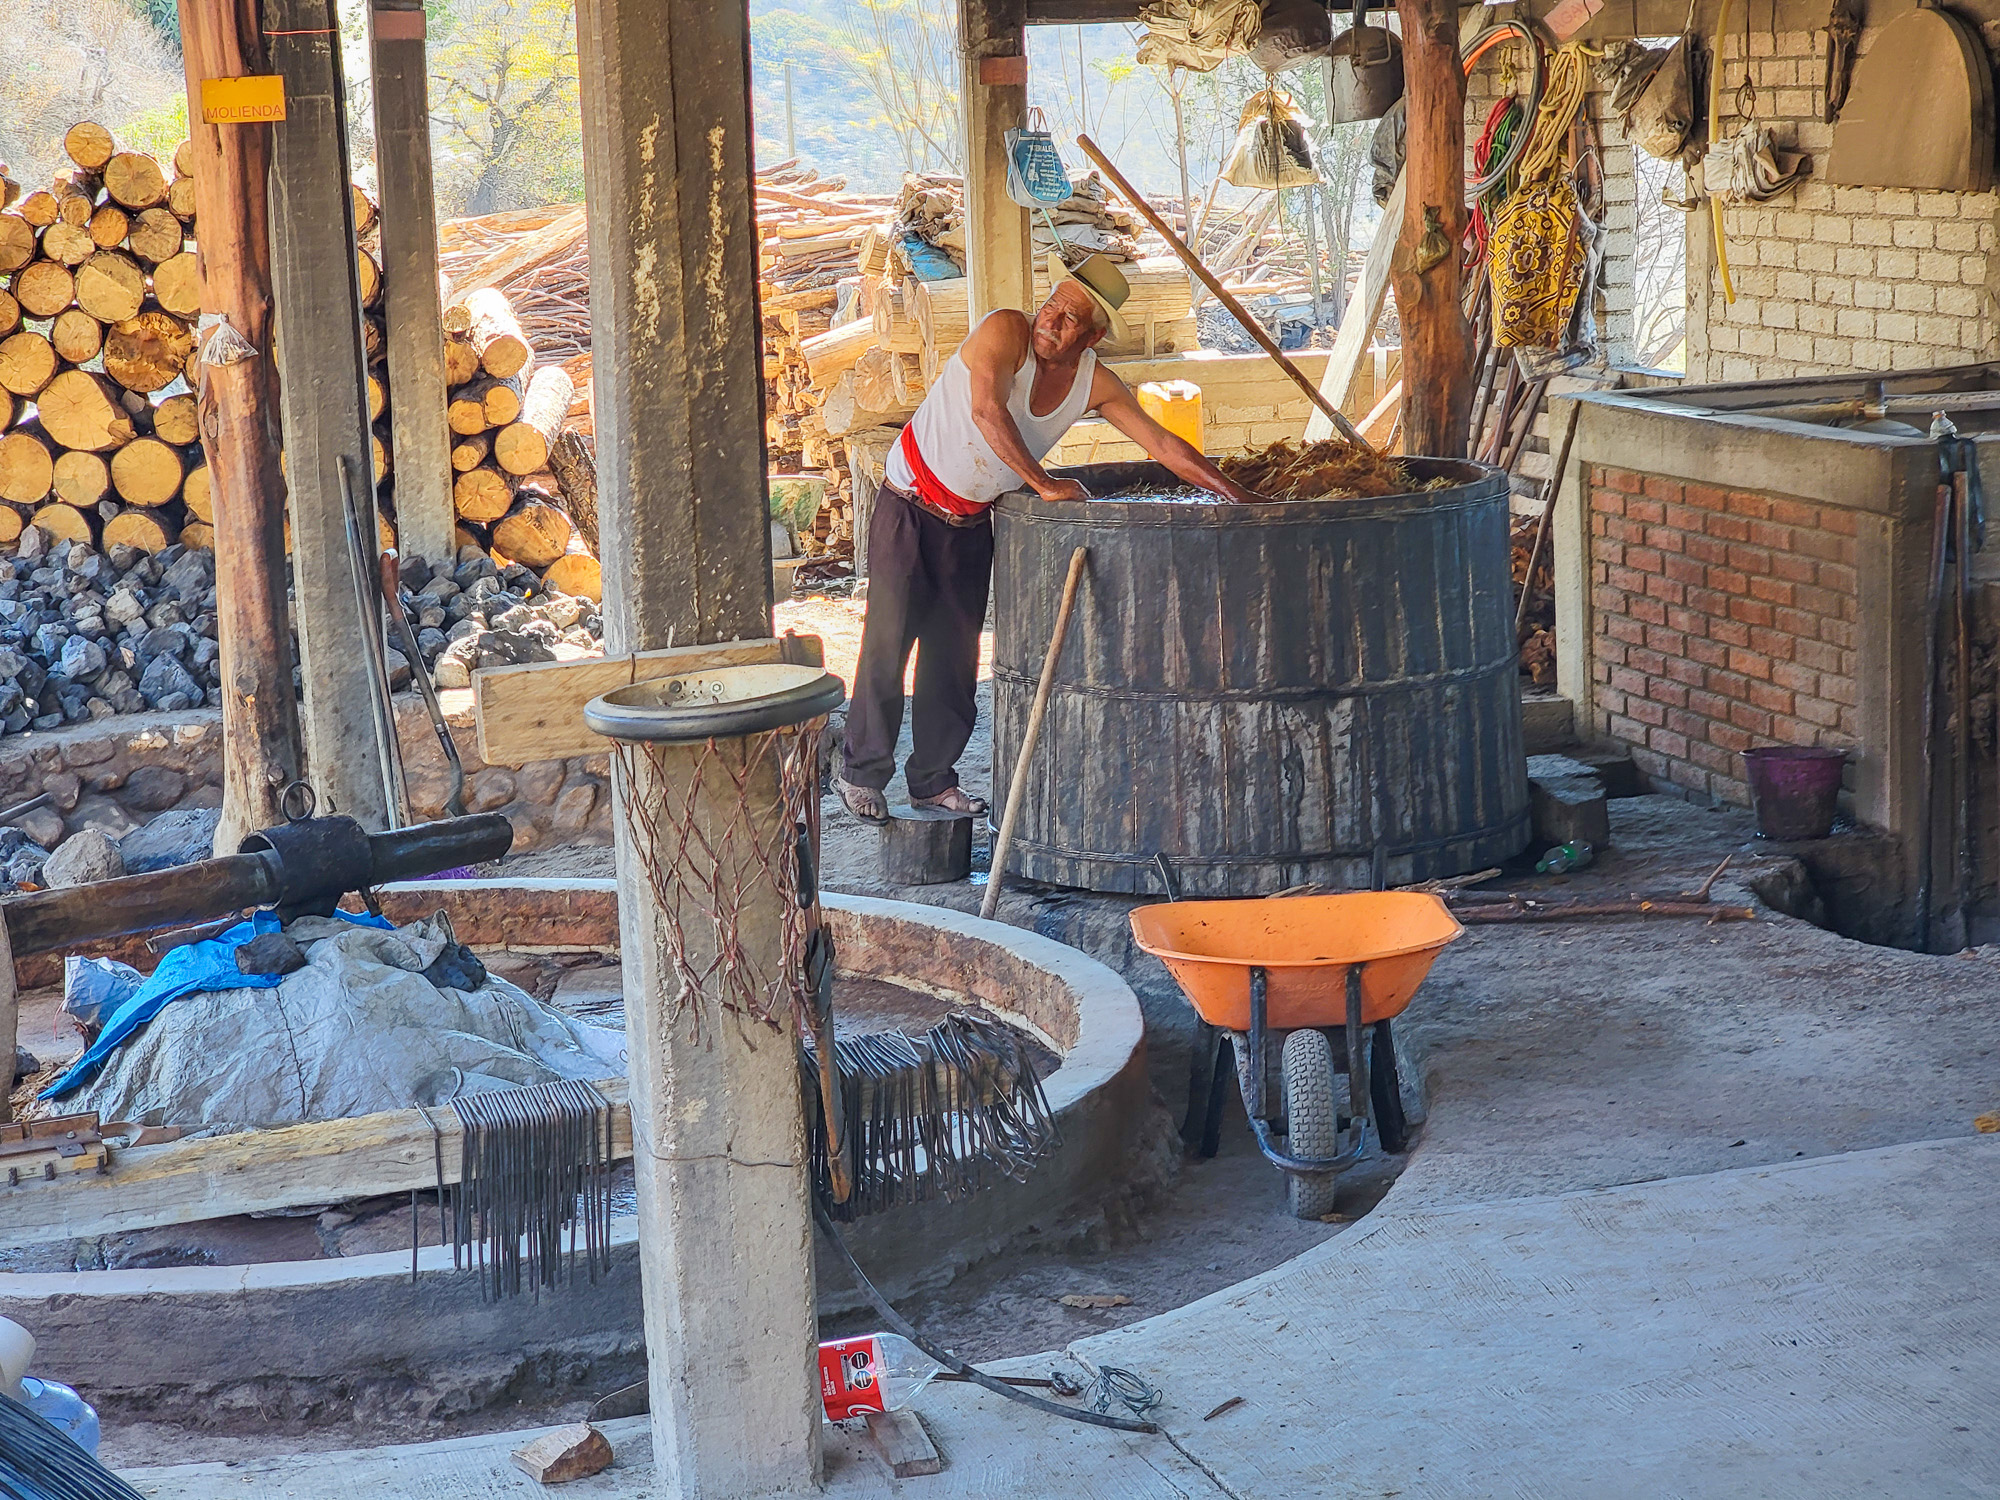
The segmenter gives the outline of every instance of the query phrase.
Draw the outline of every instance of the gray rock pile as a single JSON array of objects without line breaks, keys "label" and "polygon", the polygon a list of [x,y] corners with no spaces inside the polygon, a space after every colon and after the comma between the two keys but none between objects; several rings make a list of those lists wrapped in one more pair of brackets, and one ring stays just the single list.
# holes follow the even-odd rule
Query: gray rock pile
[{"label": "gray rock pile", "polygon": [[[461,549],[451,569],[438,568],[419,556],[400,561],[403,604],[417,632],[419,650],[438,688],[469,687],[476,668],[556,660],[559,645],[575,648],[570,655],[601,650],[602,626],[598,606],[590,600],[546,591],[533,571],[516,563],[501,569],[482,549],[469,545]],[[389,662],[393,686],[400,689],[409,683],[409,665],[392,634]]]},{"label": "gray rock pile", "polygon": [[173,546],[154,554],[119,545],[104,552],[27,527],[12,559],[0,558],[0,734],[40,730],[149,709],[171,711],[220,702],[213,553]]},{"label": "gray rock pile", "polygon": [[67,888],[125,875],[146,873],[210,858],[220,814],[216,809],[189,808],[163,812],[145,824],[115,839],[100,829],[85,827],[63,838],[59,819],[53,836],[43,831],[47,846],[20,827],[0,827],[0,894],[27,886],[48,889]]}]

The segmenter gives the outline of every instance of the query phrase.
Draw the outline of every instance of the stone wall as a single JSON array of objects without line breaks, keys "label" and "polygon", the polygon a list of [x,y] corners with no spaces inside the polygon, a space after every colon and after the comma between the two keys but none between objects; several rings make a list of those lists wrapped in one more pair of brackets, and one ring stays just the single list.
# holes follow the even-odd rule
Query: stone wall
[{"label": "stone wall", "polygon": [[[549,844],[573,843],[607,845],[611,842],[608,755],[598,755],[565,760],[535,762],[521,767],[490,765],[478,757],[470,689],[440,694],[466,774],[465,802],[468,812],[504,812],[515,825],[514,854],[524,853]],[[407,694],[397,698],[397,729],[413,817],[420,819],[442,817],[449,786],[449,768],[420,699]]]},{"label": "stone wall", "polygon": [[[220,710],[203,709],[110,717],[57,730],[9,736],[0,750],[0,806],[12,806],[47,791],[52,802],[13,821],[34,843],[53,850],[65,837],[90,827],[117,841],[166,810],[221,806]],[[504,812],[515,824],[517,853],[556,843],[608,844],[611,840],[608,771],[605,756],[536,763],[520,768],[490,766],[478,758],[469,690],[441,694],[467,774],[467,810]],[[441,818],[449,781],[446,763],[420,699],[407,693],[397,699],[398,736],[415,819]]]},{"label": "stone wall", "polygon": [[[1994,286],[2000,195],[1841,187],[1808,178],[1799,188],[1768,203],[1724,208],[1725,243],[1737,300],[1725,302],[1705,211],[1689,216],[1689,377],[1691,381],[1737,381],[1851,371],[1906,370],[1992,359],[2000,352],[2000,318]],[[1826,38],[1822,32],[1759,30],[1749,36],[1749,73],[1757,89],[1756,118],[1773,128],[1782,148],[1810,153],[1816,175],[1824,172],[1835,129],[1819,118]],[[1744,69],[1744,36],[1728,37],[1723,49],[1724,134],[1733,134],[1743,122],[1734,112]],[[1860,54],[1865,55],[1881,32],[1874,26],[1861,33]]]},{"label": "stone wall", "polygon": [[1757,744],[1853,745],[1858,742],[1856,515],[1843,508],[1783,495],[1733,490],[1591,464],[1588,471],[1593,650],[1592,721],[1597,734],[1624,743],[1647,776],[1700,796],[1743,805],[1750,799],[1739,752]]}]

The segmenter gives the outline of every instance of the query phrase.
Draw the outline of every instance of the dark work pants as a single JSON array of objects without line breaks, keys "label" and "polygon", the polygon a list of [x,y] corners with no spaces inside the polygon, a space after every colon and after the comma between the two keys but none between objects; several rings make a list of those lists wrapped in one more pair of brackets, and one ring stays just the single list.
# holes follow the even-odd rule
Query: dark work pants
[{"label": "dark work pants", "polygon": [[843,776],[854,785],[880,790],[891,780],[903,711],[905,666],[914,645],[917,653],[913,700],[913,753],[905,769],[910,797],[933,797],[958,784],[955,766],[975,726],[978,654],[987,603],[994,547],[990,517],[971,527],[953,527],[885,486],[877,495],[868,530],[869,583],[863,636],[846,728]]}]

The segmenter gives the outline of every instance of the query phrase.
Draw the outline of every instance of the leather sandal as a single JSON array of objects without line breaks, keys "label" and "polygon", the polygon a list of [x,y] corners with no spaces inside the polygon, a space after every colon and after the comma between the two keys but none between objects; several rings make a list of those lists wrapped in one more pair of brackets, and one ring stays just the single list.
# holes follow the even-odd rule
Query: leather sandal
[{"label": "leather sandal", "polygon": [[910,797],[911,807],[945,811],[960,816],[983,817],[989,812],[987,800],[966,793],[961,787],[953,786],[933,796],[921,798]]},{"label": "leather sandal", "polygon": [[882,790],[859,786],[836,776],[834,780],[835,789],[847,811],[862,822],[880,825],[890,822],[887,800]]}]

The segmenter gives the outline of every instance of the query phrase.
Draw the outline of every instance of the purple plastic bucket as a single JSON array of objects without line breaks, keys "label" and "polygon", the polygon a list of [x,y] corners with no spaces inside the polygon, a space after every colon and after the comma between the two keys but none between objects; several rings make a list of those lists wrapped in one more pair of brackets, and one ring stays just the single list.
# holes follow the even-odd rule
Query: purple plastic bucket
[{"label": "purple plastic bucket", "polygon": [[1832,831],[1847,753],[1843,749],[1773,745],[1742,751],[1759,832],[1777,841],[1824,838]]}]

